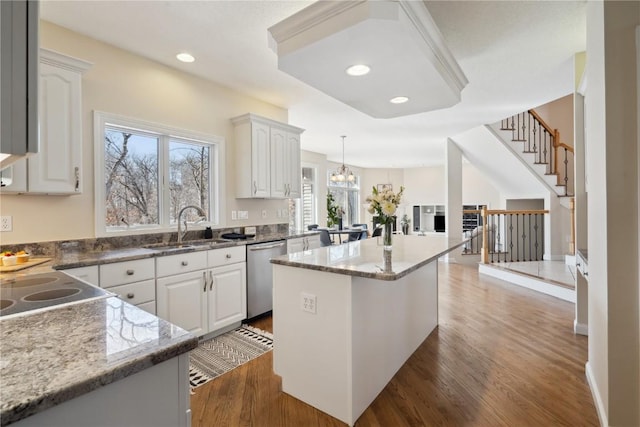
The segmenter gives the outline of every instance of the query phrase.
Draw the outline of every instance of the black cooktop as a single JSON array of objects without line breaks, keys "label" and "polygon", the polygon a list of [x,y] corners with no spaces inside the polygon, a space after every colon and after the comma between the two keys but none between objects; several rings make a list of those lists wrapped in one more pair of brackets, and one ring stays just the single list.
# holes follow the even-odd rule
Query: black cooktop
[{"label": "black cooktop", "polygon": [[0,285],[0,316],[2,316],[55,306],[61,304],[102,296],[109,296],[113,294],[69,276],[64,273],[56,271],[45,273],[28,275],[2,281]]},{"label": "black cooktop", "polygon": [[253,234],[246,234],[231,232],[233,233],[229,233],[223,234],[220,237],[224,239],[239,240],[246,240],[246,239],[255,237],[255,235]]}]

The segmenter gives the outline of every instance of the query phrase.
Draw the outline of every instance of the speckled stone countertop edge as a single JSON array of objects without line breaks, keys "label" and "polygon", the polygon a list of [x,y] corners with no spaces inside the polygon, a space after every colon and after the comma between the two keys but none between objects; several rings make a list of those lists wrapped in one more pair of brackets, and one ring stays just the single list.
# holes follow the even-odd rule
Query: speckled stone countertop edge
[{"label": "speckled stone countertop edge", "polygon": [[329,272],[337,274],[381,280],[386,281],[395,281],[404,277],[431,262],[463,245],[468,240],[463,240],[462,242],[454,244],[449,248],[419,262],[397,273],[393,272],[387,273],[383,271],[377,272],[369,272],[341,267],[325,266],[320,265],[288,260],[281,257],[271,259],[271,263],[275,264],[312,270]]},{"label": "speckled stone countertop edge", "polygon": [[190,351],[198,346],[198,338],[194,335],[185,335],[174,339],[174,342],[159,349],[149,349],[138,357],[126,361],[116,367],[100,372],[95,375],[87,377],[82,380],[56,390],[43,394],[37,399],[30,399],[2,409],[0,413],[0,426],[8,425],[55,406],[105,386]]}]

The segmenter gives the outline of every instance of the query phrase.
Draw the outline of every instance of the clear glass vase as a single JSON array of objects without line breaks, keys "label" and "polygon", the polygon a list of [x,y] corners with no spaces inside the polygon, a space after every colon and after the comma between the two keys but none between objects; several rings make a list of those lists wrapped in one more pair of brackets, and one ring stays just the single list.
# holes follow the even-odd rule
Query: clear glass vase
[{"label": "clear glass vase", "polygon": [[383,239],[383,244],[384,250],[391,251],[392,247],[392,222],[388,222],[384,224]]}]

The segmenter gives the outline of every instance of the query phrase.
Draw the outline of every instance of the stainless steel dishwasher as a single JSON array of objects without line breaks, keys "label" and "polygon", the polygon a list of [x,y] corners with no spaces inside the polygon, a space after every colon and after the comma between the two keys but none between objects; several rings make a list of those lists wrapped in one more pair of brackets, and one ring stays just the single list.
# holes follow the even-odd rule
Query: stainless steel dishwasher
[{"label": "stainless steel dishwasher", "polygon": [[286,240],[279,240],[264,243],[254,244],[247,244],[247,318],[252,318],[271,311],[273,306],[273,282],[272,265],[269,259],[282,255],[286,253]]}]

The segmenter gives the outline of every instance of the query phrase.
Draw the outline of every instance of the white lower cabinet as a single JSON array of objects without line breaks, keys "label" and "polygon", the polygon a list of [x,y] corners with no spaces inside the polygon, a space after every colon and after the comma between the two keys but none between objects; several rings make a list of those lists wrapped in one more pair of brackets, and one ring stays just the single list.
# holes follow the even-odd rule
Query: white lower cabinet
[{"label": "white lower cabinet", "polygon": [[207,297],[209,309],[209,330],[214,331],[241,321],[246,318],[246,264],[243,262],[215,268],[210,270],[211,276],[209,293]]},{"label": "white lower cabinet", "polygon": [[318,234],[312,234],[312,235],[301,237],[289,239],[287,241],[287,253],[289,254],[309,250],[318,248],[321,246],[320,235]]},{"label": "white lower cabinet", "polygon": [[97,265],[90,266],[80,267],[62,270],[62,271],[70,276],[80,279],[95,286],[100,286],[99,275],[99,269]]},{"label": "white lower cabinet", "polygon": [[157,311],[158,316],[196,335],[204,335],[208,330],[206,289],[208,284],[205,270],[160,278],[156,279]]},{"label": "white lower cabinet", "polygon": [[194,334],[201,336],[240,322],[246,318],[246,267],[244,246],[240,246],[194,253],[157,258],[157,272],[173,272],[168,263],[191,266],[202,265],[201,258],[205,255],[208,259],[207,268],[185,273],[171,275],[156,278],[157,312],[158,316]]},{"label": "white lower cabinet", "polygon": [[116,294],[119,298],[152,314],[156,314],[155,275],[155,266],[153,258],[144,259],[105,264],[99,266],[100,286],[105,289]]}]

